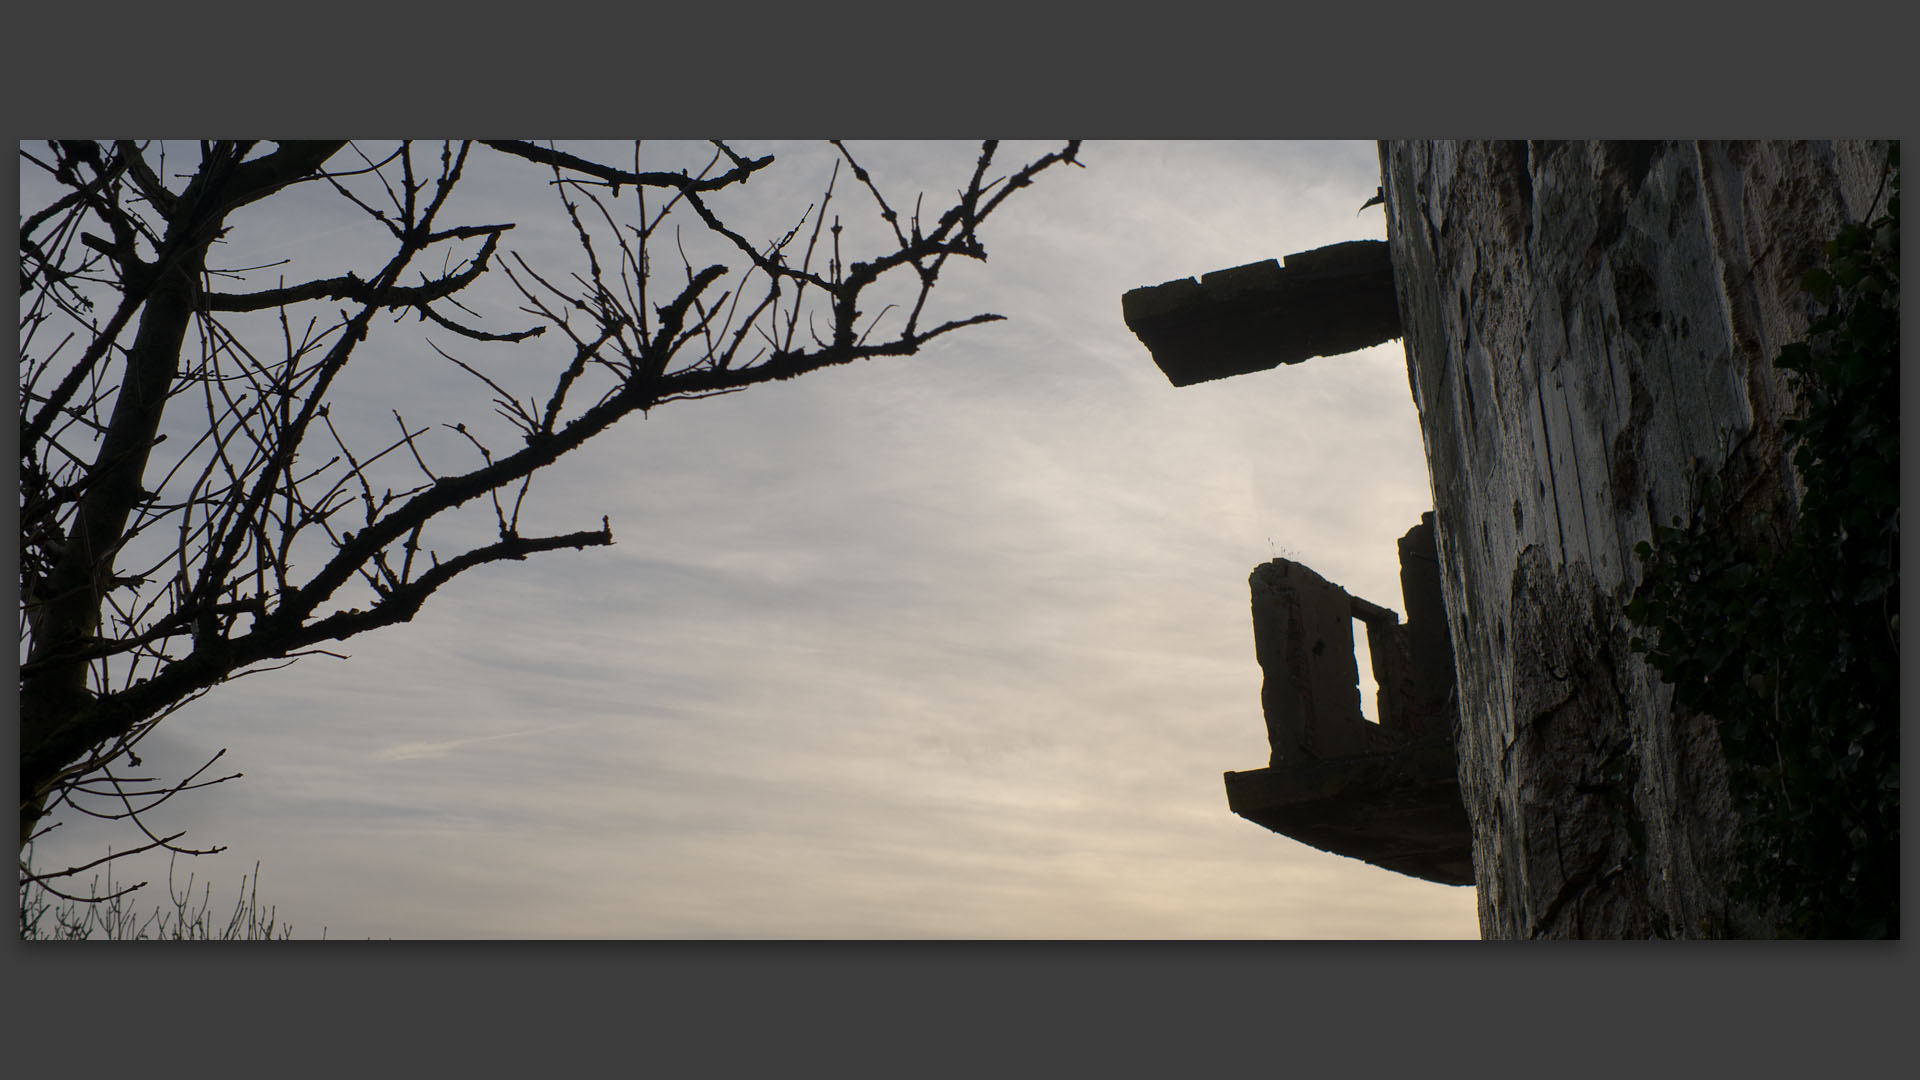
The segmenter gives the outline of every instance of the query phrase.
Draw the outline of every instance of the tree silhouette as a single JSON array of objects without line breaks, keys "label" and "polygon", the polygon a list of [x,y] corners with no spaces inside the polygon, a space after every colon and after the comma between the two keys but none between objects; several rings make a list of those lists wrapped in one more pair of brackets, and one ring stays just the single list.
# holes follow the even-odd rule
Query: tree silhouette
[{"label": "tree silhouette", "polygon": [[[637,142],[625,167],[525,140],[372,147],[342,142],[203,142],[194,147],[126,141],[22,145],[23,170],[57,195],[21,219],[21,850],[59,806],[138,825],[150,847],[189,851],[146,829],[139,816],[173,794],[233,777],[163,781],[129,776],[139,741],[166,717],[228,679],[276,667],[368,630],[409,621],[438,588],[481,564],[613,543],[611,523],[556,533],[524,532],[520,513],[533,477],[637,410],[735,391],[863,358],[903,355],[995,314],[922,322],[947,259],[986,259],[978,229],[1010,195],[1055,163],[1077,164],[1075,141],[994,179],[995,142],[987,142],[950,205],[935,216],[902,215],[841,143],[822,196],[772,239],[752,240],[723,216],[722,200],[774,165],[714,141],[705,168],[644,172]],[[418,423],[389,406],[392,432],[370,442],[371,425],[332,395],[351,360],[389,347],[409,315],[454,378],[484,383],[494,414]],[[268,266],[216,266],[216,253],[265,221],[253,206],[319,194],[383,238],[384,262],[287,284],[280,269],[303,252],[290,240]],[[575,234],[584,266],[564,275],[499,249],[514,224],[448,224],[443,219],[477,155],[552,190]],[[855,259],[833,204],[844,164],[881,222],[878,253]],[[22,879],[45,882],[95,865],[38,874],[22,863]],[[482,330],[488,313],[521,320],[513,329]],[[548,361],[531,394],[525,389],[534,356]],[[198,155],[185,172],[169,174],[169,158]],[[511,352],[511,372],[481,358]],[[478,543],[474,515],[492,516]]]}]

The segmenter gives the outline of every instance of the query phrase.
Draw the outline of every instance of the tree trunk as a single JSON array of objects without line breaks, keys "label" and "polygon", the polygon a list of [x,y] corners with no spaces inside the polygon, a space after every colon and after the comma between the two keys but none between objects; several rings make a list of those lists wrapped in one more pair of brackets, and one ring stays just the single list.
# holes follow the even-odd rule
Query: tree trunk
[{"label": "tree trunk", "polygon": [[119,390],[61,556],[50,572],[36,620],[28,663],[35,667],[21,682],[21,843],[23,847],[43,812],[46,787],[63,768],[106,739],[122,734],[141,717],[102,717],[86,682],[90,664],[75,652],[93,639],[129,517],[144,495],[142,483],[168,399],[180,370],[182,347],[201,300],[206,253],[230,212],[309,174],[337,150],[340,143],[283,143],[272,153],[243,163],[251,143],[214,143],[189,186],[169,205],[165,235],[153,263],[120,264],[124,292],[146,295],[134,338],[125,356]]},{"label": "tree trunk", "polygon": [[1459,771],[1471,822],[1482,934],[1488,938],[1690,936],[1767,932],[1765,913],[1735,910],[1726,899],[1735,828],[1713,724],[1673,709],[1670,690],[1628,647],[1622,607],[1641,577],[1633,546],[1689,510],[1696,467],[1721,476],[1746,511],[1767,511],[1777,529],[1798,504],[1781,440],[1792,397],[1772,361],[1808,324],[1799,280],[1841,223],[1865,217],[1880,185],[1883,143],[1482,143],[1388,142],[1381,145],[1389,228],[1412,384],[1435,493],[1440,560],[1460,693]]}]

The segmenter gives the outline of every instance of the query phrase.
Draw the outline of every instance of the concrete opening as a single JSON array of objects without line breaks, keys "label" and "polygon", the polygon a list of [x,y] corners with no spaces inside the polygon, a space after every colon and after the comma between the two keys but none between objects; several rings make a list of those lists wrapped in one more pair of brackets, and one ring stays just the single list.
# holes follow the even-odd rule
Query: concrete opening
[{"label": "concrete opening", "polygon": [[1358,678],[1357,685],[1360,701],[1360,713],[1363,720],[1376,725],[1380,724],[1379,705],[1380,688],[1375,676],[1376,671],[1372,657],[1369,629],[1366,623],[1356,616],[1353,621],[1354,654]]}]

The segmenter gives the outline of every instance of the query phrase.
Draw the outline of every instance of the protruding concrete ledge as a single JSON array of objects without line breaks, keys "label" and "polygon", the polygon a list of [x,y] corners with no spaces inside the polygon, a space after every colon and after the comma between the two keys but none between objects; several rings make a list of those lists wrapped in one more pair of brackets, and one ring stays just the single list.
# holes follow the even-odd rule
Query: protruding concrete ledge
[{"label": "protruding concrete ledge", "polygon": [[1401,335],[1391,258],[1385,241],[1351,241],[1284,257],[1284,266],[1269,260],[1130,291],[1123,296],[1123,316],[1175,387],[1257,371],[1318,356],[1332,356],[1384,343]]},{"label": "protruding concrete ledge", "polygon": [[1471,834],[1456,775],[1456,760],[1451,743],[1426,742],[1394,750],[1299,762],[1243,772],[1226,772],[1225,782],[1231,810],[1244,818],[1322,850],[1353,857],[1396,872],[1448,885],[1474,885]]},{"label": "protruding concrete ledge", "polygon": [[[1451,884],[1473,884],[1472,837],[1456,774],[1452,653],[1439,588],[1432,519],[1430,512],[1399,541],[1403,597],[1410,619],[1402,625],[1393,611],[1351,595],[1304,565],[1282,558],[1260,566],[1250,577],[1256,656],[1263,669],[1262,703],[1272,753],[1269,768],[1225,774],[1230,806],[1242,817],[1317,847],[1425,879]],[[1360,712],[1353,632],[1355,619],[1366,627],[1374,679],[1379,687],[1376,724]]]}]

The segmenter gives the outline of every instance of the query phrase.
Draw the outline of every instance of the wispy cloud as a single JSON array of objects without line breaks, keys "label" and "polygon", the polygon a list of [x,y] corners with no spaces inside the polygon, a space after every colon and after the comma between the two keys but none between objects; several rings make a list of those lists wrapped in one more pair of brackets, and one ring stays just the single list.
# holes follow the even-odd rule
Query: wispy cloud
[{"label": "wispy cloud", "polygon": [[528,730],[440,741],[409,741],[376,751],[371,756],[374,760],[386,762],[436,758],[443,758],[460,748],[502,740],[520,738],[566,729],[576,725],[555,725]]},{"label": "wispy cloud", "polygon": [[[1176,391],[1119,319],[1124,290],[1380,231],[1353,211],[1379,183],[1372,144],[1089,144],[1086,169],[1044,177],[989,223],[987,267],[942,271],[945,310],[1008,315],[900,360],[851,366],[737,395],[662,407],[539,477],[522,515],[531,530],[614,526],[616,546],[481,569],[434,598],[412,623],[348,643],[349,662],[314,659],[222,688],[163,727],[166,760],[196,764],[221,746],[247,775],[176,812],[246,869],[257,856],[283,914],[338,937],[1295,937],[1474,936],[1474,896],[1314,851],[1232,816],[1220,774],[1266,761],[1245,579],[1283,546],[1362,595],[1398,606],[1394,542],[1430,502],[1403,360],[1396,347]],[[423,352],[386,354],[344,390],[421,422],[448,419],[447,364]],[[975,148],[854,147],[897,207],[952,187]],[[481,185],[480,220],[523,220],[512,239],[536,265],[564,264],[572,231],[535,229],[541,210],[507,202],[514,185]],[[768,226],[784,230],[824,183],[824,174],[754,180]],[[529,378],[536,352],[501,351],[501,377]],[[866,195],[841,193],[849,220]]]}]

